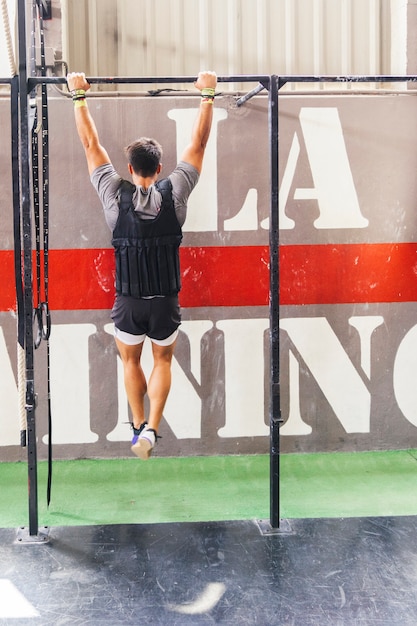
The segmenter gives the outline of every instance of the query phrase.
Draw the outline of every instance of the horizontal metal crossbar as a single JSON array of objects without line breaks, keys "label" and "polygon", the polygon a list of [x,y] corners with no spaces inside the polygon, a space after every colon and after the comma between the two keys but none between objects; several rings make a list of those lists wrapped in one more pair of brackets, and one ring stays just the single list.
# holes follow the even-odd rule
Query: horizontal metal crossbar
[{"label": "horizontal metal crossbar", "polygon": [[[178,83],[193,83],[197,80],[197,76],[157,77],[146,77],[118,76],[116,77],[87,77],[87,81],[91,84],[131,84]],[[248,75],[237,75],[235,76],[218,76],[217,81],[222,83],[233,82],[265,82],[269,85],[270,76]],[[32,77],[28,79],[29,89],[38,84],[66,84],[66,77],[49,77]]]},{"label": "horizontal metal crossbar", "polygon": [[[316,82],[345,83],[386,82],[417,82],[417,75],[285,75],[279,76],[278,74],[278,79],[280,87],[287,83],[318,83]],[[173,84],[178,83],[192,83],[196,81],[197,77],[184,76],[180,77],[143,77],[122,76],[118,77],[87,77],[89,84],[149,84],[160,83],[164,84],[169,83]],[[221,83],[234,82],[258,82],[267,88],[271,77],[267,75],[235,75],[233,76],[218,76],[217,81]],[[66,78],[61,76],[28,77],[28,86],[29,90],[39,84],[66,84]],[[0,84],[9,84],[13,81],[13,77],[0,77]]]},{"label": "horizontal metal crossbar", "polygon": [[[305,75],[277,75],[280,87],[287,83],[322,83],[326,82],[335,83],[396,82],[417,82],[417,75]],[[116,76],[112,77],[87,77],[89,84],[140,84],[169,83],[173,84],[178,83],[192,83],[196,81],[197,77],[193,76],[161,77],[144,77],[122,76]],[[270,76],[266,75],[233,75],[231,76],[218,76],[217,81],[221,83],[234,82],[258,82],[268,87],[270,80]],[[46,76],[48,77],[32,77],[28,78],[28,82],[29,90],[39,84],[66,84],[66,77]],[[0,79],[9,83],[12,79]]]},{"label": "horizontal metal crossbar", "polygon": [[360,83],[365,82],[417,82],[417,75],[333,75],[287,75],[277,76],[281,87],[284,83],[295,82],[326,82],[347,83],[356,82]]}]

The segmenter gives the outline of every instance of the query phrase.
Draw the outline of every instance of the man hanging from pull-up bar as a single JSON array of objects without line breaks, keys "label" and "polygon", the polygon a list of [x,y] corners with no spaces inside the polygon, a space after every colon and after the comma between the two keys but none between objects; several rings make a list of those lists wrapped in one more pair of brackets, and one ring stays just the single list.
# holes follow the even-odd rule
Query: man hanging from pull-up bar
[{"label": "man hanging from pull-up bar", "polygon": [[[168,177],[158,181],[161,170],[162,147],[153,139],[142,137],[125,148],[129,171],[133,184],[121,177],[115,170],[107,152],[101,144],[95,124],[87,105],[86,94],[90,86],[83,73],[69,73],[66,79],[73,99],[76,125],[79,137],[84,148],[90,177],[102,203],[107,224],[111,230],[116,262],[116,296],[111,316],[115,326],[115,339],[124,369],[124,381],[133,421],[132,451],[142,459],[148,459],[156,442],[159,426],[171,384],[171,363],[181,317],[178,296],[180,288],[179,248],[182,237],[181,227],[185,221],[188,197],[198,181],[211,128],[214,96],[217,79],[215,72],[199,72],[195,86],[201,93],[201,102],[190,141],[176,167]],[[152,341],[153,369],[147,382],[141,366],[142,345],[147,336]],[[150,408],[147,421],[144,412],[144,397],[147,392]]]}]

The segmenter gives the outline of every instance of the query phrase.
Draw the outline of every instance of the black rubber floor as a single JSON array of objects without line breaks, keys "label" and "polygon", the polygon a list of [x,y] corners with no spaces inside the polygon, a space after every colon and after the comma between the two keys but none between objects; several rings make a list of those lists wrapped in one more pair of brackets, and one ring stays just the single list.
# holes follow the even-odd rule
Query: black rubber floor
[{"label": "black rubber floor", "polygon": [[0,624],[41,626],[142,624],[194,626],[209,624],[276,626],[341,626],[352,625],[417,626],[417,546],[415,517],[312,519],[284,520],[279,534],[263,534],[256,521],[68,527],[55,527],[47,530],[49,542],[26,543],[27,536],[16,529],[0,529]]}]

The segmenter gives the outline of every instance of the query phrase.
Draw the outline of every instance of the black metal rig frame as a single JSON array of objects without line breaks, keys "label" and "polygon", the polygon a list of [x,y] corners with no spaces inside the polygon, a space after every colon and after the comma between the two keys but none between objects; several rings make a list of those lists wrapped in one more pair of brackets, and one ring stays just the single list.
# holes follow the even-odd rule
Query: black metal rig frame
[{"label": "black metal rig frame", "polygon": [[[29,94],[39,85],[66,84],[65,77],[37,76],[28,76],[26,25],[26,10],[27,0],[18,0],[18,32],[19,74],[12,78],[0,79],[0,84],[11,84],[12,150],[12,177],[14,203],[18,203],[17,211],[20,216],[23,259],[22,277],[24,342],[26,381],[27,452],[28,456],[28,495],[29,517],[28,542],[46,541],[45,529],[39,530],[38,519],[37,453],[35,407],[33,312],[32,261],[32,234],[29,137]],[[373,83],[416,82],[417,76],[321,76],[237,75],[235,76],[218,76],[218,83],[258,83],[257,87],[236,101],[238,107],[264,89],[268,89],[268,116],[270,183],[270,229],[269,233],[270,267],[269,317],[270,323],[270,402],[269,409],[270,431],[270,520],[261,525],[261,531],[267,535],[282,530],[280,515],[280,445],[279,429],[281,423],[279,375],[279,180],[278,167],[279,123],[279,91],[286,83],[316,83],[320,82],[349,83],[369,82]],[[197,77],[88,77],[89,84],[164,84],[193,83]]]}]

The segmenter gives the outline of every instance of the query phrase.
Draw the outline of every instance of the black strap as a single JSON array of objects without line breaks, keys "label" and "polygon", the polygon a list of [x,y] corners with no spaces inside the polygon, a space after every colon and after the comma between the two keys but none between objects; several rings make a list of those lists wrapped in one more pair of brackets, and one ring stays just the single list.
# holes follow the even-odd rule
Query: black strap
[{"label": "black strap", "polygon": [[[36,305],[34,309],[34,320],[37,325],[37,332],[35,342],[35,348],[39,347],[43,339],[46,341],[47,355],[47,396],[48,418],[48,470],[47,493],[47,505],[49,506],[51,497],[52,477],[52,424],[51,401],[50,372],[50,348],[49,341],[51,330],[51,317],[49,307],[49,179],[49,136],[47,88],[46,84],[41,84],[41,121],[38,125],[38,111],[35,112],[35,119],[32,131],[32,175],[35,231],[36,245]],[[45,50],[43,20],[44,7],[41,0],[37,0],[37,12],[40,34],[41,75],[46,77]],[[40,191],[39,162],[42,161],[42,195]],[[42,208],[42,230],[41,225],[41,206]],[[41,132],[41,142],[38,141]],[[41,229],[43,238],[41,243]]]},{"label": "black strap", "polygon": [[132,204],[133,195],[136,188],[130,181],[123,179],[121,183],[118,191],[119,205],[119,210],[122,212],[127,213],[129,210]]}]

